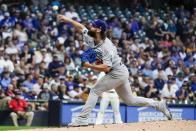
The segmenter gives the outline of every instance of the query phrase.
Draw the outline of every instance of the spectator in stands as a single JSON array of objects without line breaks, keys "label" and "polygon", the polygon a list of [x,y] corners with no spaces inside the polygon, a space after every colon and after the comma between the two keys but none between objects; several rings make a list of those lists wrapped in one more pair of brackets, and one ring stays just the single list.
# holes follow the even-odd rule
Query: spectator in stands
[{"label": "spectator in stands", "polygon": [[196,63],[193,59],[193,55],[192,57],[191,55],[187,57],[187,59],[184,64],[185,64],[185,66],[190,68],[191,67],[195,64],[196,64]]},{"label": "spectator in stands", "polygon": [[183,79],[186,81],[190,80],[189,79],[190,73],[190,68],[186,67],[183,69],[183,70],[185,78]]},{"label": "spectator in stands", "polygon": [[167,77],[165,72],[161,66],[160,63],[157,68],[158,69],[153,70],[153,79],[156,79],[160,73],[162,75],[162,79],[165,80],[167,80]]},{"label": "spectator in stands", "polygon": [[49,85],[46,83],[43,84],[43,89],[38,96],[38,99],[42,100],[45,102],[41,104],[42,105],[37,108],[40,110],[47,110],[48,108],[48,101],[50,100],[51,96],[49,88]]},{"label": "spectator in stands", "polygon": [[177,76],[176,82],[178,86],[179,89],[182,85],[184,81],[184,76],[183,72],[179,72]]},{"label": "spectator in stands", "polygon": [[186,100],[187,101],[189,96],[187,95],[189,95],[188,88],[189,88],[187,84],[183,84],[181,88],[176,92],[176,95],[179,100],[184,102]]},{"label": "spectator in stands", "polygon": [[68,74],[67,79],[65,83],[65,84],[67,88],[68,93],[71,92],[74,88],[73,76],[71,75],[69,75]]},{"label": "spectator in stands", "polygon": [[58,86],[59,94],[59,98],[62,100],[67,100],[71,99],[67,92],[67,87],[63,84],[62,84]]},{"label": "spectator in stands", "polygon": [[145,66],[143,70],[142,71],[142,72],[144,75],[150,77],[148,78],[153,78],[153,72],[151,68],[151,65],[149,64],[145,64]]},{"label": "spectator in stands", "polygon": [[25,74],[23,70],[19,70],[17,74],[17,87],[22,87],[23,83],[25,80]]},{"label": "spectator in stands", "polygon": [[177,66],[173,66],[175,67],[172,67],[172,76],[177,76],[177,75],[179,71]]},{"label": "spectator in stands", "polygon": [[80,84],[79,85],[82,89],[83,90],[87,89],[85,88],[90,88],[90,85],[88,84],[92,84],[88,81],[88,78],[84,76],[82,76],[80,80]]},{"label": "spectator in stands", "polygon": [[73,90],[69,91],[68,94],[72,99],[80,99],[81,93],[82,95],[82,90],[80,86],[76,83],[74,83],[73,86]]},{"label": "spectator in stands", "polygon": [[31,17],[28,15],[27,14],[25,18],[22,22],[23,27],[24,27],[31,30],[33,27],[33,23]]},{"label": "spectator in stands", "polygon": [[74,90],[70,92],[69,91],[69,95],[71,98],[81,100],[81,96],[83,92],[81,88],[78,84],[75,83],[74,86]]},{"label": "spectator in stands", "polygon": [[37,95],[43,90],[41,89],[43,85],[43,80],[44,76],[41,75],[40,74],[36,84],[33,85],[32,91],[36,93]]},{"label": "spectator in stands", "polygon": [[56,74],[60,73],[61,68],[65,67],[64,66],[63,62],[61,60],[60,62],[57,54],[54,54],[53,57],[53,61],[49,63],[49,66],[48,67],[50,76],[55,77],[55,73]]},{"label": "spectator in stands", "polygon": [[156,89],[161,90],[162,90],[165,84],[165,80],[163,78],[162,74],[160,72],[158,75],[158,78],[154,80],[154,85]]},{"label": "spectator in stands", "polygon": [[5,95],[4,91],[1,86],[0,87],[0,99],[2,99],[6,96]]},{"label": "spectator in stands", "polygon": [[133,59],[130,63],[130,68],[129,69],[131,73],[132,76],[135,76],[136,75],[138,71],[138,67],[139,65],[136,59]]},{"label": "spectator in stands", "polygon": [[4,15],[4,19],[0,21],[0,24],[2,28],[2,38],[5,39],[8,37],[12,37],[12,25],[13,27],[15,23],[10,19],[10,13],[9,12],[5,12]]},{"label": "spectator in stands", "polygon": [[171,40],[171,36],[169,34],[165,34],[163,38],[163,41],[161,41],[159,46],[163,48],[167,47],[171,47],[173,44]]},{"label": "spectator in stands", "polygon": [[6,92],[6,96],[10,97],[14,97],[15,96],[14,89],[13,85],[11,84],[9,84],[7,89]]},{"label": "spectator in stands", "polygon": [[23,46],[24,46],[25,42],[27,42],[28,38],[27,33],[26,32],[22,30],[22,26],[21,23],[16,23],[13,34],[13,38],[18,40],[17,46],[20,51],[21,51]]},{"label": "spectator in stands", "polygon": [[158,89],[154,87],[154,83],[152,79],[150,81],[149,79],[148,86],[147,85],[144,89],[144,96],[148,98],[158,98],[159,97],[158,94],[159,94]]},{"label": "spectator in stands", "polygon": [[[181,59],[179,59],[177,63],[178,69],[179,67],[179,72],[182,72],[185,67],[184,63],[185,62]],[[182,56],[180,57],[182,58]]]},{"label": "spectator in stands", "polygon": [[33,120],[34,112],[30,111],[30,107],[29,109],[28,104],[24,99],[21,99],[21,92],[17,92],[14,98],[10,101],[9,106],[10,110],[11,108],[13,112],[12,111],[10,115],[11,117],[15,127],[19,126],[18,125],[18,121],[16,121],[20,118],[28,119],[27,120],[26,126],[27,124],[27,126],[31,126],[32,120]]},{"label": "spectator in stands", "polygon": [[60,81],[60,85],[65,85],[65,78],[66,80],[65,76],[61,76],[59,77]]},{"label": "spectator in stands", "polygon": [[2,74],[1,81],[0,80],[1,84],[1,85],[4,90],[5,91],[6,91],[8,86],[11,82],[10,72],[5,68],[4,69],[4,70]]},{"label": "spectator in stands", "polygon": [[36,100],[37,96],[37,94],[36,93],[32,91],[28,91],[26,88],[22,87],[21,90],[23,91],[22,96],[25,100]]},{"label": "spectator in stands", "polygon": [[65,12],[65,16],[69,17],[67,18],[76,19],[77,21],[81,21],[77,12],[75,12],[75,10],[73,6],[71,5],[69,8],[69,10]]},{"label": "spectator in stands", "polygon": [[11,98],[6,96],[6,95],[4,91],[0,85],[0,110],[3,110],[8,109],[8,103],[10,102]]},{"label": "spectator in stands", "polygon": [[169,80],[164,86],[162,90],[161,91],[161,98],[163,99],[167,99],[171,101],[171,100],[176,99],[176,93],[175,95],[176,91],[172,86],[172,81]]},{"label": "spectator in stands", "polygon": [[48,84],[44,84],[43,87],[43,91],[41,92],[40,93],[38,97],[38,98],[42,100],[46,100],[46,101],[50,99],[50,92]]},{"label": "spectator in stands", "polygon": [[171,79],[172,85],[172,87],[175,91],[176,92],[179,88],[176,82],[176,77],[172,77]]},{"label": "spectator in stands", "polygon": [[49,72],[48,72],[46,63],[45,62],[41,62],[39,65],[40,75],[47,76],[49,76]]},{"label": "spectator in stands", "polygon": [[[142,92],[143,90],[147,85],[148,87],[148,83],[150,79],[148,76],[142,75],[138,77],[139,83],[139,85],[141,89]],[[143,93],[144,92],[140,93],[143,94]],[[139,74],[140,74],[140,73],[139,72]]]},{"label": "spectator in stands", "polygon": [[97,76],[93,76],[93,78],[90,78],[88,82],[88,78],[87,77],[83,77],[82,76],[81,81],[79,85],[81,88],[83,92],[82,93],[80,98],[84,101],[86,101],[90,92],[90,89],[94,87],[94,83],[95,84],[97,80]]},{"label": "spectator in stands", "polygon": [[14,44],[11,37],[7,37],[5,41],[6,41],[7,47],[5,50],[5,53],[9,55],[17,55],[18,54],[18,50],[16,46]]},{"label": "spectator in stands", "polygon": [[4,19],[1,20],[0,23],[1,26],[8,26],[10,28],[14,26],[15,22],[12,18],[11,20],[10,13],[9,12],[5,12],[4,15]]},{"label": "spectator in stands", "polygon": [[34,51],[33,51],[29,49],[29,45],[27,44],[25,44],[22,48],[22,50],[19,56],[20,56],[20,59],[26,62],[26,63],[34,65],[35,63],[35,55]]},{"label": "spectator in stands", "polygon": [[194,74],[190,76],[190,85],[192,90],[196,95],[196,76]]},{"label": "spectator in stands", "polygon": [[4,47],[1,46],[0,49],[0,73],[4,72],[3,71],[4,65]]},{"label": "spectator in stands", "polygon": [[67,70],[74,70],[75,69],[75,65],[72,59],[70,58],[66,58],[65,63],[66,67],[64,68]]},{"label": "spectator in stands", "polygon": [[[140,87],[138,77],[134,76],[133,79],[132,86],[131,84],[132,90],[134,95],[139,96],[141,96],[142,95],[140,90],[143,89]],[[140,89],[140,88],[141,88],[141,89]]]},{"label": "spectator in stands", "polygon": [[178,51],[176,51],[176,50],[171,53],[172,54],[171,59],[172,60],[176,63],[180,60],[180,57]]},{"label": "spectator in stands", "polygon": [[32,91],[33,89],[34,84],[32,83],[33,77],[34,76],[30,73],[26,75],[28,76],[26,77],[27,79],[21,84],[29,90],[27,91]]},{"label": "spectator in stands", "polygon": [[177,68],[175,65],[175,62],[171,60],[168,62],[168,66],[165,71],[167,76],[170,75],[174,75],[175,72],[176,74]]},{"label": "spectator in stands", "polygon": [[43,48],[39,51],[40,50],[36,51],[35,56],[35,62],[38,63],[43,63],[43,61],[46,65],[47,67],[49,63],[52,62],[52,57],[50,53],[48,52],[46,48]]},{"label": "spectator in stands", "polygon": [[18,82],[16,77],[13,77],[11,80],[11,84],[12,84],[14,89],[18,89],[18,83],[16,82]]},{"label": "spectator in stands", "polygon": [[182,84],[187,86],[188,96],[188,97],[187,101],[192,102],[190,101],[195,101],[196,99],[196,94],[193,88],[192,88],[190,83],[192,82],[188,82],[186,81]]},{"label": "spectator in stands", "polygon": [[50,96],[50,100],[59,100],[59,95],[58,88],[56,84],[52,84],[51,87]]},{"label": "spectator in stands", "polygon": [[3,61],[4,68],[7,68],[10,73],[11,71],[11,74],[14,70],[14,65],[12,61],[10,59],[9,55],[5,53],[4,56],[4,63]]}]

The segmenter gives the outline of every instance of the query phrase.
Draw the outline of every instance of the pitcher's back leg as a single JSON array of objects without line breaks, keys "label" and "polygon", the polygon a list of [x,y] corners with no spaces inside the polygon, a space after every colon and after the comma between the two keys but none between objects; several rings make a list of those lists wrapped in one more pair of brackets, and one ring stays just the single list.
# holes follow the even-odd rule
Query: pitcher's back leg
[{"label": "pitcher's back leg", "polygon": [[150,106],[155,107],[158,102],[152,99],[150,99],[142,97],[134,96],[132,93],[132,92],[129,81],[127,80],[129,79],[125,79],[123,84],[116,88],[115,89],[117,93],[120,97],[127,105],[144,106]]},{"label": "pitcher's back leg", "polygon": [[136,96],[133,95],[132,92],[129,81],[125,79],[124,83],[120,86],[116,88],[115,89],[117,93],[127,105],[144,106],[150,106],[160,111],[165,114],[168,119],[171,120],[172,118],[172,116],[166,105],[166,102],[162,101],[156,101],[152,99]]}]

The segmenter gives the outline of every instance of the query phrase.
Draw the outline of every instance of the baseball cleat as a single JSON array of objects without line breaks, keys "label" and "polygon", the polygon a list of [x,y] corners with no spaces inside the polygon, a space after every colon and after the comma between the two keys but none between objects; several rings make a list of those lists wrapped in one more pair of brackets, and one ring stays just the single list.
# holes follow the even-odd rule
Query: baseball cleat
[{"label": "baseball cleat", "polygon": [[172,120],[172,115],[168,108],[165,100],[163,100],[159,102],[157,109],[161,111],[167,118],[168,120]]},{"label": "baseball cleat", "polygon": [[67,125],[69,126],[66,127],[75,127],[88,126],[89,125],[87,119],[83,119],[83,118],[78,117],[74,120],[75,121]]}]

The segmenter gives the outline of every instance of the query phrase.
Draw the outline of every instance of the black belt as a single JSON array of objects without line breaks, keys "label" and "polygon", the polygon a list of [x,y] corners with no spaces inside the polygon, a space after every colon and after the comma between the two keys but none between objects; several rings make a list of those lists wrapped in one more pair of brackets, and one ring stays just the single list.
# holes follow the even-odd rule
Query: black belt
[{"label": "black belt", "polygon": [[[110,73],[113,69],[112,67],[109,72],[105,72],[106,74]],[[121,63],[120,61],[119,66],[123,65],[122,61]]]},{"label": "black belt", "polygon": [[107,91],[107,93],[115,93],[115,91]]},{"label": "black belt", "polygon": [[109,68],[111,69],[107,72],[105,72],[106,74],[110,73],[113,69],[114,68]]}]

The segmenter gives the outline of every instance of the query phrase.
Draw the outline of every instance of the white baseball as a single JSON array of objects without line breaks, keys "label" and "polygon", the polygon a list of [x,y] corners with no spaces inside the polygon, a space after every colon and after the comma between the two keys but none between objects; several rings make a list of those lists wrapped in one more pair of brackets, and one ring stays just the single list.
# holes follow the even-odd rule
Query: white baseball
[{"label": "white baseball", "polygon": [[56,5],[55,4],[52,8],[54,9],[52,10],[58,10],[60,8]]}]

